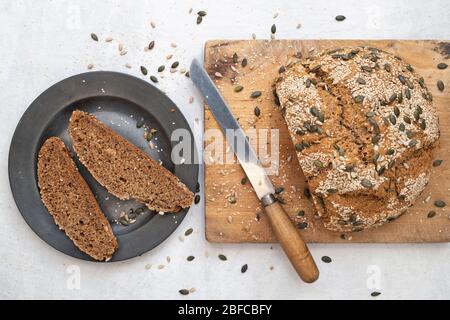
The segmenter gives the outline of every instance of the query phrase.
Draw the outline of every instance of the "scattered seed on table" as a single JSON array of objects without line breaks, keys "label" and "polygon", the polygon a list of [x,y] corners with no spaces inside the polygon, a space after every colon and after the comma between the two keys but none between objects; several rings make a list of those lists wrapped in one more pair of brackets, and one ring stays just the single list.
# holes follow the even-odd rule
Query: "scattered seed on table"
[{"label": "scattered seed on table", "polygon": [[241,268],[241,273],[245,273],[248,269],[248,265],[246,264],[244,264]]},{"label": "scattered seed on table", "polygon": [[158,81],[157,77],[152,75],[151,77],[150,75],[150,80],[155,83],[158,83]]},{"label": "scattered seed on table", "polygon": [[300,210],[299,212],[298,210],[297,216],[302,217],[305,215],[305,211],[304,210]]},{"label": "scattered seed on table", "polygon": [[201,24],[202,20],[202,16],[198,16],[196,21],[197,25]]},{"label": "scattered seed on table", "polygon": [[155,22],[151,21],[150,24],[152,28],[155,28],[156,26]]},{"label": "scattered seed on table", "polygon": [[337,15],[335,18],[336,21],[342,21],[346,19],[347,18],[343,15]]},{"label": "scattered seed on table", "polygon": [[276,33],[276,26],[274,23],[271,27],[271,33],[274,34]]},{"label": "scattered seed on table", "polygon": [[180,291],[179,289],[179,293],[182,295],[188,295],[190,293],[189,290],[185,289],[181,289]]},{"label": "scattered seed on table", "polygon": [[246,67],[248,63],[248,62],[247,58],[243,58],[242,63],[241,61],[241,66],[244,67]]},{"label": "scattered seed on table", "polygon": [[137,128],[141,128],[144,124],[144,118],[139,118],[141,119],[136,122],[136,126]]},{"label": "scattered seed on table", "polygon": [[89,70],[93,69],[94,65],[91,63],[87,65],[87,69]]},{"label": "scattered seed on table", "polygon": [[227,261],[227,257],[225,255],[221,254],[220,255],[219,253],[218,258],[223,261]]},{"label": "scattered seed on table", "polygon": [[438,90],[442,92],[442,90],[443,92],[445,87],[443,82],[442,80],[438,80],[437,82],[437,86]]},{"label": "scattered seed on table", "polygon": [[256,106],[254,109],[254,113],[256,117],[259,117],[261,115],[261,111],[260,111],[259,107]]},{"label": "scattered seed on table", "polygon": [[198,204],[200,201],[200,195],[197,194],[194,198],[194,204]]},{"label": "scattered seed on table", "polygon": [[158,67],[157,71],[159,72],[163,72],[165,70],[165,66],[163,65],[162,65]]},{"label": "scattered seed on table", "polygon": [[372,297],[376,297],[380,295],[382,293],[375,291],[371,293],[371,295]]},{"label": "scattered seed on table", "polygon": [[427,217],[428,218],[433,218],[436,214],[437,213],[433,210],[432,210],[428,212]]},{"label": "scattered seed on table", "polygon": [[440,200],[436,200],[434,203],[435,206],[439,208],[442,208],[446,206],[446,203],[444,201]]},{"label": "scattered seed on table", "polygon": [[284,190],[284,187],[276,187],[274,191],[275,191],[275,194],[279,194],[283,192],[284,192],[285,188]]},{"label": "scattered seed on table", "polygon": [[153,49],[155,45],[155,41],[151,41],[148,46],[148,49],[151,50]]},{"label": "scattered seed on table", "polygon": [[171,68],[174,69],[178,67],[179,66],[179,62],[177,61],[176,61],[172,63]]},{"label": "scattered seed on table", "polygon": [[188,70],[185,74],[185,77],[190,78],[190,74]]},{"label": "scattered seed on table", "polygon": [[260,92],[262,91],[255,91],[251,93],[250,97],[254,99],[255,98],[256,98],[260,97],[262,93]]},{"label": "scattered seed on table", "polygon": [[91,33],[91,35],[90,35],[92,39],[92,40],[97,41],[98,41],[98,37],[95,33]]},{"label": "scattered seed on table", "polygon": [[186,236],[188,236],[192,234],[193,232],[193,228],[190,228],[186,230],[184,234]]},{"label": "scattered seed on table", "polygon": [[439,63],[437,66],[438,69],[443,70],[447,68],[449,66],[445,63]]},{"label": "scattered seed on table", "polygon": [[206,11],[200,10],[202,11],[200,11],[196,14],[199,14],[197,15],[203,17],[207,15]]},{"label": "scattered seed on table", "polygon": [[199,182],[196,183],[195,192],[200,192],[200,186]]},{"label": "scattered seed on table", "polygon": [[237,92],[241,92],[243,90],[243,86],[239,85],[238,84],[235,88],[234,86],[234,91]]},{"label": "scattered seed on table", "polygon": [[148,73],[148,71],[146,67],[142,66],[141,65],[140,69],[143,75],[147,75]]},{"label": "scattered seed on table", "polygon": [[325,263],[331,263],[332,261],[332,259],[328,256],[322,256],[321,260]]},{"label": "scattered seed on table", "polygon": [[192,256],[188,256],[187,259],[187,261],[192,261],[196,258],[195,257],[191,255]]},{"label": "scattered seed on table", "polygon": [[433,167],[437,167],[441,165],[443,161],[444,160],[436,159],[438,160],[434,160],[433,163]]},{"label": "scattered seed on table", "polygon": [[248,182],[248,178],[246,177],[245,177],[241,179],[241,184],[244,185]]}]

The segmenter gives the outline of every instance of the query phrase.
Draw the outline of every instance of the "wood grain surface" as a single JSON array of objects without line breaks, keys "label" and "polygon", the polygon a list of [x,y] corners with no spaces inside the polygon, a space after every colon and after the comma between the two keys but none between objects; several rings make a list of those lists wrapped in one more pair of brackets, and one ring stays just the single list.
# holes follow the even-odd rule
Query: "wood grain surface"
[{"label": "wood grain surface", "polygon": [[[253,129],[279,129],[280,165],[278,174],[269,176],[276,187],[283,187],[285,191],[281,195],[285,203],[283,206],[295,224],[305,228],[299,231],[307,242],[329,243],[370,242],[377,243],[444,242],[450,241],[450,96],[450,68],[443,70],[437,68],[437,63],[444,62],[450,65],[450,41],[358,40],[239,40],[234,41],[216,40],[205,43],[205,67],[225,98],[244,130]],[[300,51],[303,57],[314,54],[322,49],[347,46],[366,45],[376,47],[398,55],[413,66],[418,73],[424,77],[427,86],[433,94],[434,103],[439,112],[441,135],[438,149],[434,152],[434,159],[444,160],[441,166],[433,168],[429,184],[411,208],[397,220],[373,230],[347,234],[336,233],[324,229],[311,203],[304,194],[305,180],[300,168],[284,121],[274,102],[272,85],[280,67],[299,59],[295,56]],[[245,175],[239,164],[223,164],[213,156],[209,156],[205,152],[205,203],[206,237],[208,241],[228,243],[251,242],[276,242],[267,219],[249,182],[241,183]],[[219,129],[216,122],[206,105],[205,110],[205,129]],[[436,208],[433,204],[435,200],[443,200],[449,204],[443,208]],[[211,147],[212,139],[205,133],[205,150]],[[438,80],[442,80],[446,88],[440,93],[436,84]],[[257,90],[262,92],[261,97],[254,99],[250,98],[250,94]],[[261,115],[256,117],[253,110],[257,106],[261,111]],[[426,217],[430,210],[436,211],[436,215],[431,218]],[[237,92],[233,89],[238,85],[244,86],[241,92]],[[241,63],[245,57],[248,63],[244,68]],[[223,141],[223,150],[228,151],[227,144]],[[237,62],[233,61],[233,54],[237,53]],[[306,213],[303,217],[297,214],[302,210]],[[270,150],[270,137],[268,141]]]}]

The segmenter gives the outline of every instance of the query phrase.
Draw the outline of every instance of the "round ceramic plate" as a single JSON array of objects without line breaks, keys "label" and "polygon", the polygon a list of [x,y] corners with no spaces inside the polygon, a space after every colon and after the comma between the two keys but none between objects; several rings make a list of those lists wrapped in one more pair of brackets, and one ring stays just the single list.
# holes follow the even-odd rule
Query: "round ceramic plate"
[{"label": "round ceramic plate", "polygon": [[[135,222],[127,226],[117,223],[120,214],[143,206],[134,200],[122,201],[109,194],[89,173],[74,155],[73,149],[68,134],[68,121],[73,110],[78,109],[94,114],[97,118],[148,154],[177,176],[194,192],[198,178],[198,165],[193,159],[182,164],[173,164],[171,160],[171,148],[180,141],[171,141],[172,132],[176,129],[186,129],[190,134],[190,142],[193,158],[196,154],[195,145],[191,129],[181,112],[167,96],[154,86],[142,80],[129,75],[113,72],[90,72],[68,78],[50,87],[33,102],[23,115],[14,133],[9,152],[9,177],[11,189],[16,203],[24,219],[39,237],[56,249],[71,256],[87,260],[92,260],[89,256],[78,250],[67,236],[56,225],[40,198],[37,180],[37,155],[44,141],[53,135],[62,138],[72,155],[82,175],[94,193],[102,210],[111,224],[120,246],[110,261],[120,261],[138,256],[152,249],[165,240],[180,224],[189,209],[177,213],[161,215],[147,210],[137,218]],[[154,128],[158,131],[152,141],[153,149],[144,138],[144,127],[138,128],[137,123],[142,119],[149,128]]]}]

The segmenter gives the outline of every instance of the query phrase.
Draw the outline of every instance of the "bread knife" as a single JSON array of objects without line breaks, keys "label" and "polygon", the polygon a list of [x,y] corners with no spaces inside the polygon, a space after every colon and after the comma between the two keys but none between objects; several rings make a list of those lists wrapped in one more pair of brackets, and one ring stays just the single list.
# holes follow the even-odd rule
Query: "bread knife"
[{"label": "bread knife", "polygon": [[[190,76],[193,82],[205,99],[210,109],[247,176],[255,192],[260,200],[269,219],[271,227],[275,235],[301,279],[308,283],[314,282],[319,277],[319,271],[308,248],[297,229],[284,210],[280,203],[276,201],[274,194],[274,188],[255,152],[239,124],[232,114],[226,102],[207,73],[198,61],[194,59],[190,67]],[[233,134],[230,134],[230,129]]]}]

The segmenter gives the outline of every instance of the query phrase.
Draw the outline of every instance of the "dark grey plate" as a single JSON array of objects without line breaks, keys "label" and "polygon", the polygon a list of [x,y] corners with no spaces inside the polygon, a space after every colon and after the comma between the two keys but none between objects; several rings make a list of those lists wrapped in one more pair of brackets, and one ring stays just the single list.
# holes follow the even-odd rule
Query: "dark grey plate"
[{"label": "dark grey plate", "polygon": [[[198,162],[192,159],[183,164],[173,164],[171,160],[171,149],[179,141],[170,141],[173,130],[182,128],[190,133],[191,140],[182,143],[191,143],[192,157],[196,157],[195,145],[191,129],[183,115],[171,100],[157,88],[144,81],[129,75],[113,72],[90,72],[68,78],[50,87],[33,102],[23,115],[14,133],[9,152],[9,177],[11,189],[16,203],[25,220],[38,236],[57,250],[74,257],[89,260],[93,260],[77,249],[71,241],[56,225],[40,199],[37,181],[37,172],[36,163],[39,150],[44,141],[51,136],[57,136],[63,139],[66,145],[74,156],[67,129],[70,116],[74,109],[80,109],[93,114],[115,131],[149,154],[155,160],[160,160],[165,167],[176,175],[194,192],[198,178]],[[114,222],[122,212],[143,206],[135,201],[120,201],[105,190],[73,156],[78,168],[96,196],[100,206],[111,224],[119,243],[119,248],[110,261],[118,261],[132,258],[151,250],[167,238],[179,225],[187,213],[187,209],[179,213],[160,215],[148,210],[138,218],[134,224],[124,226]],[[152,149],[143,137],[145,129],[137,128],[136,124],[143,117],[145,124],[158,130],[153,141],[157,147]]]}]

